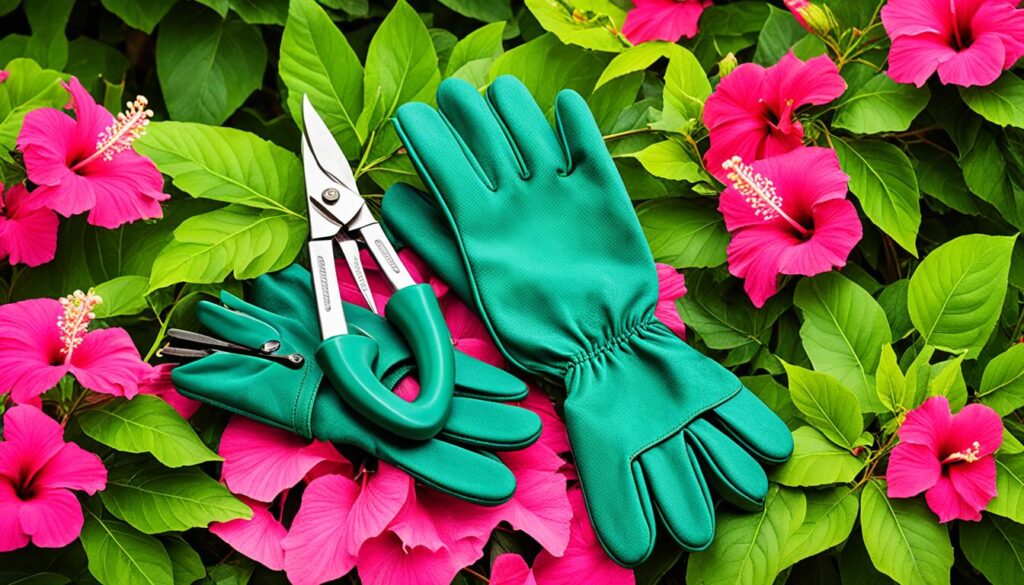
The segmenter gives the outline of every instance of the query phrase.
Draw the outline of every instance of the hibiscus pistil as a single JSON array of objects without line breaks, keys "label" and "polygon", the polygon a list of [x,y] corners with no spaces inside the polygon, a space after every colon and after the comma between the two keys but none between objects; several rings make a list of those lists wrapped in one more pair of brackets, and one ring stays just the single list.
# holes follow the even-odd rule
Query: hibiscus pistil
[{"label": "hibiscus pistil", "polygon": [[102,299],[91,287],[87,293],[77,290],[73,293],[59,299],[63,309],[63,314],[58,317],[57,324],[61,332],[61,339],[63,346],[60,351],[66,359],[70,358],[74,350],[81,344],[90,323],[95,317],[93,310],[95,306],[102,302]]},{"label": "hibiscus pistil", "polygon": [[735,156],[722,163],[722,167],[728,172],[727,178],[752,208],[755,214],[767,222],[777,217],[781,217],[804,237],[811,235],[809,230],[797,222],[782,209],[783,197],[777,194],[775,185],[770,179],[758,173],[749,165],[743,163],[741,157]]},{"label": "hibiscus pistil", "polygon": [[966,449],[951,454],[942,460],[941,464],[944,465],[960,461],[971,463],[980,460],[981,446],[979,441],[973,441],[971,448]]},{"label": "hibiscus pistil", "polygon": [[149,119],[155,114],[152,110],[147,108],[149,100],[140,94],[133,102],[126,102],[127,110],[118,114],[115,122],[109,126],[99,135],[94,153],[73,166],[70,170],[75,171],[100,157],[107,161],[112,160],[115,155],[129,148],[134,141],[145,133],[145,128],[149,123]]}]

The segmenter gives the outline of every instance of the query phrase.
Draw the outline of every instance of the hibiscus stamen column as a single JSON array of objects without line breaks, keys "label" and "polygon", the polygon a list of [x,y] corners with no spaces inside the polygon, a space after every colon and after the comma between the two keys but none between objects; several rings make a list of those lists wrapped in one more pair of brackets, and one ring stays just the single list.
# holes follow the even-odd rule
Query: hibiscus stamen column
[{"label": "hibiscus stamen column", "polygon": [[981,446],[979,441],[974,441],[971,448],[966,449],[962,451],[956,452],[951,454],[941,461],[943,465],[954,462],[961,461],[969,463],[972,463],[980,459]]},{"label": "hibiscus stamen column", "polygon": [[89,289],[88,293],[83,293],[80,289],[58,300],[63,308],[63,314],[57,319],[57,324],[60,329],[63,346],[60,353],[69,360],[73,352],[81,343],[91,321],[95,318],[94,307],[102,302],[102,298],[95,293],[94,289]]},{"label": "hibiscus stamen column", "polygon": [[804,237],[810,236],[809,230],[790,217],[782,208],[783,198],[777,194],[775,185],[771,180],[758,173],[749,165],[744,164],[739,156],[735,156],[722,163],[723,169],[729,171],[727,178],[751,206],[755,214],[767,222],[780,216]]},{"label": "hibiscus stamen column", "polygon": [[116,122],[109,126],[99,135],[94,153],[73,166],[70,170],[75,171],[100,157],[107,161],[112,160],[115,155],[129,148],[135,139],[145,134],[145,128],[149,123],[149,119],[154,115],[153,111],[147,108],[148,101],[144,96],[138,95],[134,102],[126,102],[127,108],[126,112],[118,113]]}]

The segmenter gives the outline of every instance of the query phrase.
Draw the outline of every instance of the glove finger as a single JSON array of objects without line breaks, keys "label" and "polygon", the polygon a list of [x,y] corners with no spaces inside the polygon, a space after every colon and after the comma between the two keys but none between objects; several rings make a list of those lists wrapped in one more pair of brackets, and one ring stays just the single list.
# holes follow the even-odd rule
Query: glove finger
[{"label": "glove finger", "polygon": [[518,155],[488,104],[472,85],[460,79],[450,78],[442,83],[437,92],[438,108],[454,129],[464,140],[472,145],[472,154],[495,189],[502,180],[517,180],[525,174]]},{"label": "glove finger", "polygon": [[517,149],[528,173],[550,172],[563,167],[565,156],[547,119],[526,87],[514,76],[506,75],[498,78],[488,87],[487,98]]},{"label": "glove finger", "polygon": [[540,417],[525,408],[462,397],[453,398],[451,413],[441,432],[443,438],[452,442],[469,447],[500,451],[516,450],[525,448],[537,440],[541,431]]},{"label": "glove finger", "polygon": [[412,102],[400,107],[392,122],[414,165],[427,185],[431,185],[435,193],[442,197],[448,198],[461,191],[478,196],[485,189],[491,190],[489,182],[476,161],[445,119],[434,109],[424,103]]},{"label": "glove finger", "polygon": [[781,463],[789,458],[793,450],[792,434],[783,421],[752,393],[743,387],[734,397],[714,409],[713,416],[716,425],[731,436],[750,453],[765,463]]},{"label": "glove finger", "polygon": [[469,301],[471,297],[463,259],[452,236],[449,223],[440,210],[429,200],[429,196],[405,184],[397,183],[387,190],[382,203],[382,214],[388,229],[397,234],[400,239],[411,247],[444,282],[464,301]]},{"label": "glove finger", "polygon": [[[591,170],[611,169],[615,179],[621,183],[614,165],[611,161],[601,133],[585,100],[573,90],[563,90],[556,96],[556,121],[568,161],[567,172],[571,173],[584,166]],[[614,178],[610,175],[602,178],[603,181]]]},{"label": "glove finger", "polygon": [[255,279],[249,289],[247,296],[255,306],[261,307],[280,316],[300,320],[308,319],[309,315],[315,315],[317,311],[313,294],[311,275],[305,268],[298,264],[293,264],[275,273],[267,274]]},{"label": "glove finger", "polygon": [[768,489],[768,482],[766,474],[758,462],[732,439],[704,419],[696,419],[684,430],[684,434],[703,464],[706,479],[723,498],[737,506],[746,509],[760,509]]},{"label": "glove finger", "polygon": [[[206,301],[199,301],[196,308],[196,315],[202,325],[218,338],[251,348],[258,348],[268,341],[281,341],[281,337],[278,331],[264,321],[247,313]],[[229,294],[232,300],[237,302],[235,306],[249,305]]]},{"label": "glove finger", "polygon": [[455,376],[456,392],[461,395],[468,396],[481,400],[501,402],[512,402],[524,399],[527,395],[528,389],[525,382],[508,372],[476,359],[456,350],[454,354],[456,367]]},{"label": "glove finger", "polygon": [[666,527],[677,542],[688,551],[701,551],[709,546],[714,536],[715,526],[714,506],[696,455],[688,445],[683,434],[679,433],[670,439],[650,449],[641,455],[640,459],[645,475],[648,479],[655,504]]}]

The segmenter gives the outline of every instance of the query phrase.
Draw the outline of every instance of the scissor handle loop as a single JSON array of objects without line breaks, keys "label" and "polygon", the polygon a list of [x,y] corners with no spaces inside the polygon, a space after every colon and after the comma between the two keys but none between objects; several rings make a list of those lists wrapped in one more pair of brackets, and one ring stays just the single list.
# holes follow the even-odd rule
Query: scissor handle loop
[{"label": "scissor handle loop", "polygon": [[373,339],[359,335],[340,335],[321,342],[315,356],[328,379],[347,404],[375,424],[400,436],[416,440],[429,439],[438,433],[447,421],[451,408],[454,391],[455,363],[450,334],[433,291],[426,283],[397,290],[386,305],[385,316],[403,335],[409,345],[417,364],[420,386],[419,395],[410,403],[383,386],[373,371],[379,348]]}]

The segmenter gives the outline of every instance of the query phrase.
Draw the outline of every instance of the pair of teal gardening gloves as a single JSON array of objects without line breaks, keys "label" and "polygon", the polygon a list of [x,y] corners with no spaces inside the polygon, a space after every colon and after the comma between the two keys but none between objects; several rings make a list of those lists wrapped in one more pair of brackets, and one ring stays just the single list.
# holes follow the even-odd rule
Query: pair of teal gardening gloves
[{"label": "pair of teal gardening gloves", "polygon": [[525,87],[513,77],[500,77],[483,96],[463,80],[447,79],[437,91],[438,110],[418,102],[400,107],[394,125],[429,193],[398,184],[387,191],[382,205],[386,226],[423,258],[483,320],[502,352],[517,368],[566,388],[564,410],[569,437],[591,520],[607,553],[621,565],[636,566],[648,557],[654,545],[657,517],[675,540],[690,551],[708,547],[715,531],[712,489],[723,498],[745,509],[761,508],[769,486],[761,464],[781,463],[789,458],[794,444],[787,426],[724,368],[691,348],[654,317],[658,286],[655,264],[623,184],[585,101],[573,91],[562,91],[555,100],[555,131]]}]

